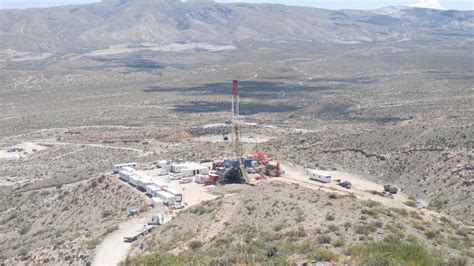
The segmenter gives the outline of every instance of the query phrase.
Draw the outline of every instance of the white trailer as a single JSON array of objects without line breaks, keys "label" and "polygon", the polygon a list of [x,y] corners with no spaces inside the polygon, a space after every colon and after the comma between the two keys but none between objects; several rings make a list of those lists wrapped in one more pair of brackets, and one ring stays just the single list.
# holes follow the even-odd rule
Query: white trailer
[{"label": "white trailer", "polygon": [[153,180],[151,178],[147,177],[140,177],[137,182],[138,187],[139,187],[146,191],[146,189],[148,185],[152,185],[153,184]]},{"label": "white trailer", "polygon": [[147,185],[146,188],[146,193],[150,195],[152,197],[156,197],[157,193],[162,190],[160,188],[152,184],[151,185]]},{"label": "white trailer", "polygon": [[209,170],[207,167],[203,166],[198,166],[192,167],[181,169],[180,172],[183,177],[190,177],[195,176],[200,174],[205,175],[209,174]]},{"label": "white trailer", "polygon": [[182,193],[170,188],[166,188],[165,191],[174,196],[176,200],[177,203],[182,202]]},{"label": "white trailer", "polygon": [[157,180],[154,180],[152,185],[154,185],[162,190],[163,190],[169,186],[165,183]]},{"label": "white trailer", "polygon": [[165,191],[160,191],[157,193],[157,197],[161,199],[165,205],[170,206],[172,206],[176,204],[176,200],[175,196]]},{"label": "white trailer", "polygon": [[154,208],[163,206],[163,200],[159,199],[161,198],[156,197],[152,197],[151,199],[151,203]]},{"label": "white trailer", "polygon": [[310,179],[316,181],[317,181],[325,183],[331,183],[331,176],[329,175],[322,174],[317,172],[313,170],[309,170]]},{"label": "white trailer", "polygon": [[136,187],[138,186],[138,180],[139,178],[133,174],[132,173],[129,177],[129,178],[128,182],[132,185]]},{"label": "white trailer", "polygon": [[119,170],[119,178],[124,181],[128,182],[129,180],[130,175],[131,177],[131,173],[125,170],[121,170],[120,172]]},{"label": "white trailer", "polygon": [[135,169],[136,169],[138,164],[135,162],[131,162],[133,163],[129,163],[119,164],[113,165],[113,173],[116,174],[125,167],[129,167]]}]

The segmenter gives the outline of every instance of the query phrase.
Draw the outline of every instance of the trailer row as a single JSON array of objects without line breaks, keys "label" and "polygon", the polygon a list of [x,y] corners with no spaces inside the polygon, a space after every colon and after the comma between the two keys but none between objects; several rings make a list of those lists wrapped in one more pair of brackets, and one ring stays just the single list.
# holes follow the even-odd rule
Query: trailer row
[{"label": "trailer row", "polygon": [[[182,202],[182,193],[168,187],[168,185],[160,181],[156,180],[145,174],[131,167],[124,166],[119,172],[119,178],[124,181],[142,190],[147,193],[150,197],[160,199],[164,205],[171,206]],[[156,200],[154,204],[152,200],[152,205],[158,204]]]}]

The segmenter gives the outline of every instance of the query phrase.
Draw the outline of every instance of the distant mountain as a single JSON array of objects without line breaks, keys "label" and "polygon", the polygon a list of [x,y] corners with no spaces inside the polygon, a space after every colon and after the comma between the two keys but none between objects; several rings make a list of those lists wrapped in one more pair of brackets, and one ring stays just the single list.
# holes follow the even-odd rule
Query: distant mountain
[{"label": "distant mountain", "polygon": [[342,10],[338,11],[270,4],[222,4],[209,1],[193,1],[183,3],[177,0],[115,0],[93,4],[39,9],[13,10],[0,10],[0,49],[14,49],[22,51],[47,52],[62,53],[87,51],[125,43],[154,43],[163,44],[177,42],[233,43],[244,40],[275,41],[292,41],[297,40],[321,43],[371,43],[428,40],[434,40],[447,37],[458,38],[472,38],[474,31],[474,17],[472,11],[446,11],[405,7],[390,7],[371,11],[351,10]]}]

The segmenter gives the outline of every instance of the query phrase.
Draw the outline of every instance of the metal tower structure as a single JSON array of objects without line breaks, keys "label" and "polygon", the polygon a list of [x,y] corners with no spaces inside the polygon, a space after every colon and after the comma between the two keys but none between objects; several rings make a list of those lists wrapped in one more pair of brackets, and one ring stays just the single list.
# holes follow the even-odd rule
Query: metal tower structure
[{"label": "metal tower structure", "polygon": [[231,116],[233,135],[232,142],[234,151],[239,161],[242,155],[241,142],[241,123],[243,122],[243,118],[240,114],[240,108],[239,87],[238,80],[232,80],[232,118]]}]

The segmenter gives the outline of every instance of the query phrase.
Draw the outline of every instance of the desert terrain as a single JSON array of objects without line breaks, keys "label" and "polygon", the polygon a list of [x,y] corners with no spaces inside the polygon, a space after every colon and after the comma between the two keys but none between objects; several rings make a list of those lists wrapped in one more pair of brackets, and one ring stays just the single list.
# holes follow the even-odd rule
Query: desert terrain
[{"label": "desert terrain", "polygon": [[[6,264],[101,264],[102,259],[129,264],[183,263],[187,261],[204,264],[267,263],[281,264],[317,260],[347,263],[352,257],[362,265],[373,245],[389,249],[406,245],[419,251],[425,263],[450,262],[465,266],[473,261],[474,107],[474,17],[471,11],[442,11],[395,7],[371,11],[336,11],[268,5],[200,3],[180,3],[173,1],[107,1],[97,4],[40,9],[1,10],[0,49],[0,222],[0,260]],[[273,159],[282,161],[284,175],[252,186],[198,188],[194,182],[188,190],[190,205],[171,216],[170,222],[134,244],[120,246],[122,253],[117,257],[107,258],[113,238],[120,240],[130,224],[138,226],[139,222],[126,217],[131,206],[140,209],[142,220],[152,214],[148,196],[111,175],[112,164],[134,161],[153,178],[158,174],[143,168],[162,160],[202,160],[233,156],[232,144],[222,137],[231,135],[231,82],[234,78],[240,81],[240,111],[246,122],[242,127],[242,151],[265,150]],[[337,191],[338,186],[321,187],[310,182],[305,172],[308,167],[354,183],[353,194]],[[400,189],[393,199],[380,193],[387,183]],[[14,146],[22,151],[7,151]]]}]

